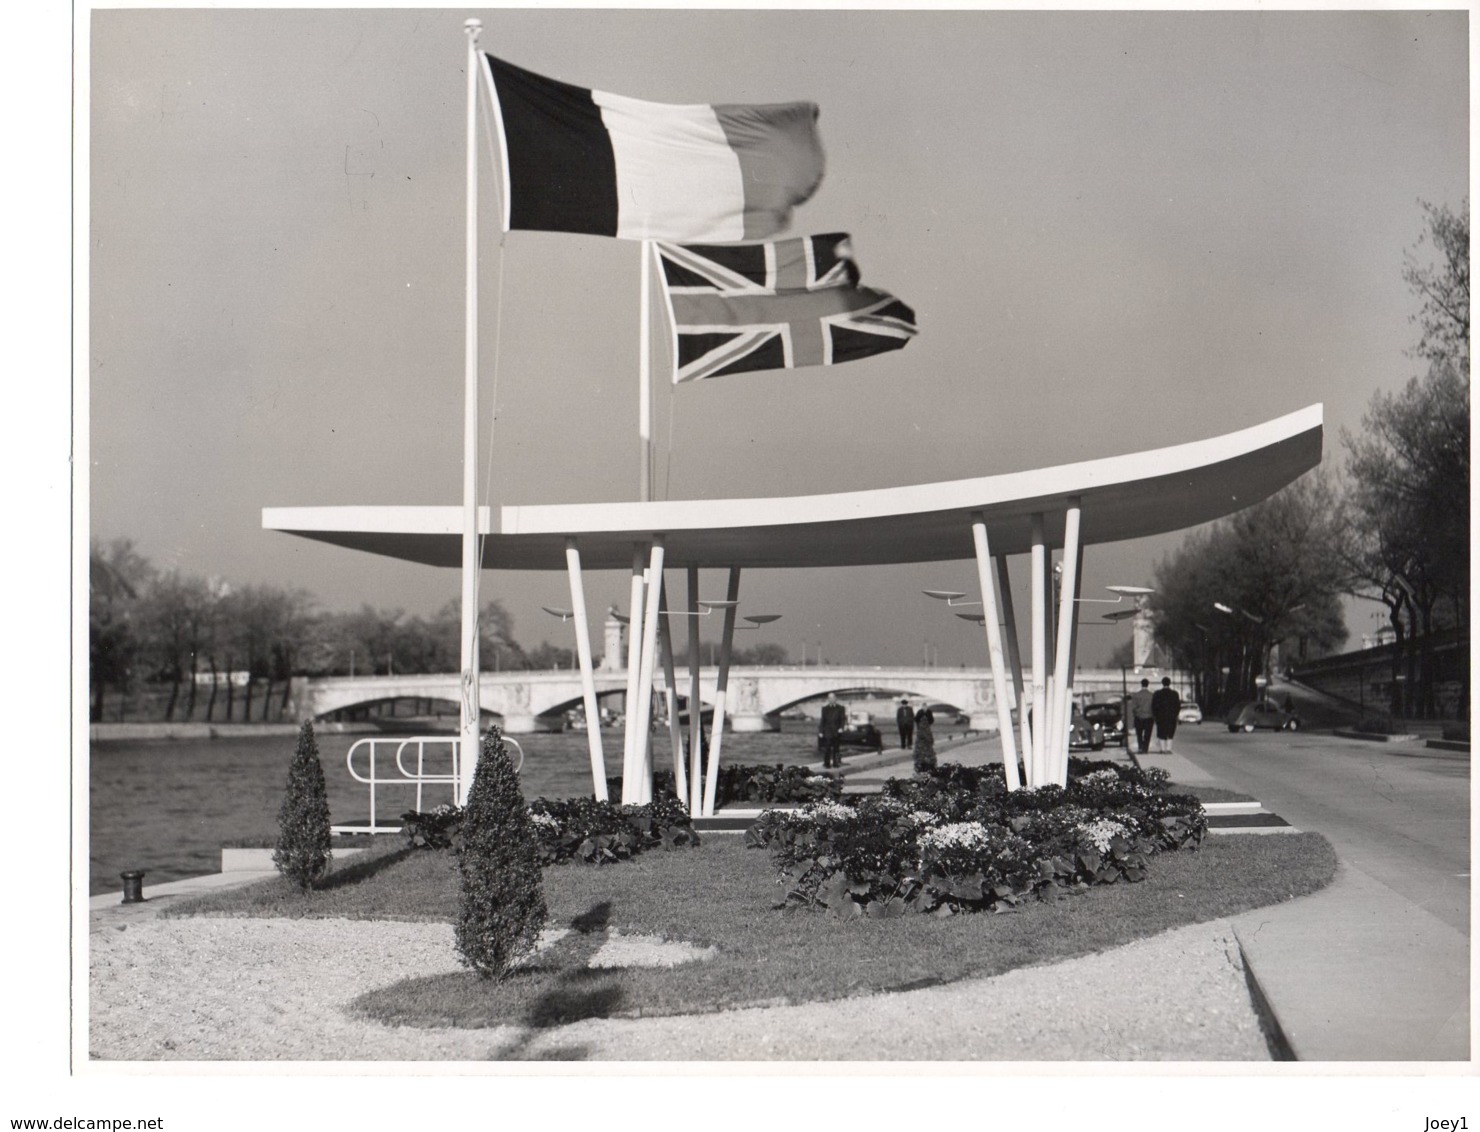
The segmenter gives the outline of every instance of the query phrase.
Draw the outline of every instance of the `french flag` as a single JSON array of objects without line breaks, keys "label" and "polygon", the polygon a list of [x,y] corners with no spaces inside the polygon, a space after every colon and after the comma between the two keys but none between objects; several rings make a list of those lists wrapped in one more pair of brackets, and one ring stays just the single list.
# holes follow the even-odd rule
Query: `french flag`
[{"label": "french flag", "polygon": [[726,243],[765,238],[787,229],[794,208],[814,195],[824,172],[824,156],[817,129],[818,107],[807,101],[767,105],[672,105],[635,99],[552,80],[485,54],[484,61],[501,130],[504,228],[585,233],[637,240]]}]

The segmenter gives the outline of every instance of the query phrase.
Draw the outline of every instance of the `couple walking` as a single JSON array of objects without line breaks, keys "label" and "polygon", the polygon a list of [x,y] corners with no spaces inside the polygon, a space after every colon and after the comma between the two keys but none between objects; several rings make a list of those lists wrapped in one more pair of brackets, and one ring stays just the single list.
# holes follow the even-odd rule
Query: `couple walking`
[{"label": "couple walking", "polygon": [[1157,745],[1155,753],[1170,754],[1181,707],[1180,695],[1171,688],[1170,678],[1163,676],[1161,689],[1153,693],[1149,690],[1149,680],[1142,678],[1140,690],[1130,696],[1130,713],[1136,736],[1137,753],[1147,753],[1154,727]]}]

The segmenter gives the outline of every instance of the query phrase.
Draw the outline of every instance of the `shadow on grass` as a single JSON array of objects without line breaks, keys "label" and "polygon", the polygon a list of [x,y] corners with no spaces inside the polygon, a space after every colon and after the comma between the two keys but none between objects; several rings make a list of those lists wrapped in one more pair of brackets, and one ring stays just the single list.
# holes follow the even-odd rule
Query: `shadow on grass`
[{"label": "shadow on grass", "polygon": [[395,865],[417,851],[408,845],[399,849],[376,855],[363,854],[350,858],[344,865],[337,865],[320,881],[314,887],[316,891],[330,891],[361,882]]},{"label": "shadow on grass", "polygon": [[589,1054],[584,1045],[538,1050],[532,1048],[540,1032],[588,1019],[609,1018],[622,1009],[626,998],[619,969],[591,969],[588,964],[608,938],[613,905],[603,900],[568,921],[573,932],[525,961],[499,981],[479,979],[471,970],[407,980],[364,994],[351,1005],[353,1010],[384,1024],[423,1027],[491,1028],[501,1025],[520,1025],[522,1033],[493,1053],[497,1059],[584,1060]]}]

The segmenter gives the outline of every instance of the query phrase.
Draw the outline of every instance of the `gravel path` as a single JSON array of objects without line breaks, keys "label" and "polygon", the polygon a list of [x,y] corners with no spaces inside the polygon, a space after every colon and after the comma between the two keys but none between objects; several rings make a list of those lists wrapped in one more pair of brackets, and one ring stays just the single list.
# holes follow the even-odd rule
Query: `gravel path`
[{"label": "gravel path", "polygon": [[347,1015],[343,1006],[367,990],[406,978],[458,970],[451,925],[335,920],[100,918],[91,931],[90,1048],[92,1058],[135,1060],[431,1060],[540,1059],[702,1061],[823,1060],[1092,1060],[1264,1061],[1270,1058],[1250,1002],[1230,924],[1221,921],[1187,927],[1087,958],[934,988],[833,1002],[658,1019],[586,1021],[541,1031],[509,1026],[477,1031],[391,1027]]}]

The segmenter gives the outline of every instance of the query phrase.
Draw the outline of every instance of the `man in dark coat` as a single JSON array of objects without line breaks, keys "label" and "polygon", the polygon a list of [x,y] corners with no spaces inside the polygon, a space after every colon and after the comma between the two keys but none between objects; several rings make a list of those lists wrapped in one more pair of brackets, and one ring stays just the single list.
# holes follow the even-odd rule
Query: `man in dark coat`
[{"label": "man in dark coat", "polygon": [[841,767],[840,734],[847,726],[847,710],[830,692],[821,711],[819,726],[819,742],[824,756],[824,768]]},{"label": "man in dark coat", "polygon": [[1147,753],[1151,741],[1154,722],[1154,712],[1153,707],[1154,695],[1149,689],[1149,680],[1142,679],[1140,689],[1129,698],[1129,708],[1130,722],[1134,729],[1136,739],[1137,753]]},{"label": "man in dark coat", "polygon": [[896,713],[896,719],[900,740],[900,749],[909,749],[913,743],[915,713],[911,707],[907,698],[902,698]]},{"label": "man in dark coat", "polygon": [[1172,754],[1172,742],[1177,726],[1181,703],[1180,696],[1171,687],[1170,677],[1162,677],[1162,687],[1152,696],[1152,711],[1156,732],[1158,753]]}]

